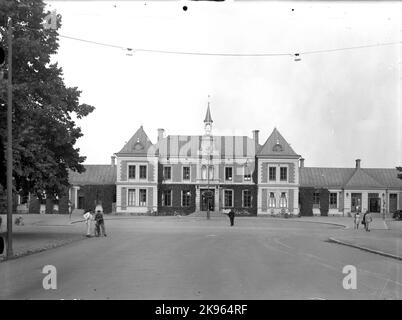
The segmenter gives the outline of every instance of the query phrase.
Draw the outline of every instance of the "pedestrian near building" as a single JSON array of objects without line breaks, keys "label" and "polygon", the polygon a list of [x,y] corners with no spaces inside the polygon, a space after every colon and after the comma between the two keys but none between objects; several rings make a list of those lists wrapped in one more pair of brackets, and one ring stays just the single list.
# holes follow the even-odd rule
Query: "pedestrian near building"
[{"label": "pedestrian near building", "polygon": [[230,221],[230,226],[233,226],[234,224],[235,213],[233,209],[230,209],[229,213],[228,214]]},{"label": "pedestrian near building", "polygon": [[105,227],[103,215],[101,211],[99,210],[98,210],[95,215],[95,236],[99,236],[102,235],[106,237]]},{"label": "pedestrian near building", "polygon": [[369,226],[372,221],[372,219],[371,214],[367,211],[363,216],[362,224],[364,224],[365,228],[366,231],[370,231]]},{"label": "pedestrian near building", "polygon": [[86,236],[89,237],[91,236],[91,227],[92,221],[94,218],[92,212],[94,211],[90,210],[87,210],[83,216],[85,220],[87,227]]},{"label": "pedestrian near building", "polygon": [[354,218],[354,229],[358,229],[359,228],[360,220],[360,212],[356,212]]}]

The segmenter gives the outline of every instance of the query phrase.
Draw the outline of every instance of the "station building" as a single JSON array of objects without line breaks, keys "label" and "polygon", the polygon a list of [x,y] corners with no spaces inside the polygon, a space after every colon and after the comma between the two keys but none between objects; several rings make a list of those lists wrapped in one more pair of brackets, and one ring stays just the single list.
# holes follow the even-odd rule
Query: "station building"
[{"label": "station building", "polygon": [[233,209],[240,215],[338,215],[347,216],[358,210],[386,214],[402,208],[402,180],[397,178],[398,172],[395,168],[364,168],[358,158],[352,168],[341,168],[305,167],[303,158],[295,152],[276,127],[264,143],[260,144],[258,130],[252,131],[252,137],[244,136],[218,136],[212,134],[213,122],[209,105],[204,121],[204,132],[200,135],[165,135],[163,128],[158,130],[158,140],[152,144],[142,125],[121,149],[113,155],[111,163],[104,165],[86,165],[85,173],[70,172],[70,186],[67,196],[59,200],[43,200],[39,204],[37,199],[17,197],[16,206],[19,212],[44,213],[66,213],[72,210],[85,210],[101,203],[106,213],[128,214],[183,215],[196,213],[217,212]]}]

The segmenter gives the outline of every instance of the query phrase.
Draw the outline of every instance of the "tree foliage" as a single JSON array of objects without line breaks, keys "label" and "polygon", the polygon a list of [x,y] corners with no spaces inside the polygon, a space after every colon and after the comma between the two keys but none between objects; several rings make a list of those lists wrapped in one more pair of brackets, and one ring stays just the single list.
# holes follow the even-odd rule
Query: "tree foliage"
[{"label": "tree foliage", "polygon": [[402,179],[402,167],[396,167],[396,168],[398,171],[398,178],[401,179]]},{"label": "tree foliage", "polygon": [[[76,124],[74,120],[83,118],[93,111],[94,107],[79,102],[80,92],[77,87],[67,87],[64,83],[62,68],[51,61],[51,57],[56,54],[59,47],[57,30],[61,27],[61,17],[58,16],[57,29],[45,29],[44,25],[45,17],[50,13],[42,0],[12,0],[0,2],[0,44],[8,53],[6,17],[11,17],[13,22],[13,54],[12,58],[13,70],[13,168],[14,186],[17,191],[32,192],[39,196],[44,192],[51,196],[61,195],[68,184],[68,170],[83,172],[85,157],[81,156],[79,148],[75,148],[75,144],[78,138],[82,136],[81,130]],[[0,184],[6,187],[6,165],[4,151],[7,144],[6,131],[7,87],[4,79],[0,87],[0,173]],[[5,64],[5,80],[8,76],[8,68]]]}]

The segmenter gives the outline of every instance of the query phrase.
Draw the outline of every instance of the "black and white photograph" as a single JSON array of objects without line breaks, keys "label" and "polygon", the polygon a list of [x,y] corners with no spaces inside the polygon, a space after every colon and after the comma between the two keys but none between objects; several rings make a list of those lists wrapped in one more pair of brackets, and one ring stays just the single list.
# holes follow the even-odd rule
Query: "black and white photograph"
[{"label": "black and white photograph", "polygon": [[149,319],[217,319],[221,316],[244,318],[252,311],[251,301],[292,300],[402,300],[402,159],[401,82],[402,4],[396,1],[202,1],[180,0],[163,1],[107,0],[101,1],[23,0],[0,0],[0,300],[154,300]]}]

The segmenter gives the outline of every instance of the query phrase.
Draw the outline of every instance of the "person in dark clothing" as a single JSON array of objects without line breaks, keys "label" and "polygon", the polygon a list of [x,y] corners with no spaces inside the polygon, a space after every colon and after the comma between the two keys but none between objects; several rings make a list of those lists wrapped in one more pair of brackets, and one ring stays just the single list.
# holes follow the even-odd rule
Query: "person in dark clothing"
[{"label": "person in dark clothing", "polygon": [[228,214],[230,221],[230,226],[233,226],[234,225],[235,211],[234,213],[233,209],[231,209]]},{"label": "person in dark clothing", "polygon": [[105,230],[105,226],[102,212],[99,210],[98,210],[95,215],[95,219],[94,217],[96,223],[95,226],[95,234],[96,236],[100,236],[102,232],[103,236],[106,236]]}]

